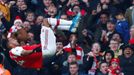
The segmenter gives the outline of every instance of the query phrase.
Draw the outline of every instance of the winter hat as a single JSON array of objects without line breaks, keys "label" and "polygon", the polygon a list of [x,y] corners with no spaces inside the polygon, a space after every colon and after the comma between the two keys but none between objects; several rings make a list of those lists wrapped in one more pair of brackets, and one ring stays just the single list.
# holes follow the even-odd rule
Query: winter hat
[{"label": "winter hat", "polygon": [[22,21],[20,17],[21,16],[16,16],[15,21],[14,19],[14,24],[18,22],[22,23]]},{"label": "winter hat", "polygon": [[114,58],[111,60],[111,64],[114,62],[116,62],[118,65],[120,62],[118,58]]}]

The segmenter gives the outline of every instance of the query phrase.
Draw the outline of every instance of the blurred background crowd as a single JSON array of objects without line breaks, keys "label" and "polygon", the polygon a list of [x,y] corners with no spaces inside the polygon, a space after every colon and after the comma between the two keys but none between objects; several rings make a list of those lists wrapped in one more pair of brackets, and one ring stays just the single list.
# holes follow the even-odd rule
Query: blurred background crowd
[{"label": "blurred background crowd", "polygon": [[[133,48],[134,40],[134,0],[0,0],[0,57],[0,75],[133,75],[134,73],[134,46]],[[22,46],[27,44],[31,45],[36,43],[40,43],[40,37],[41,25],[44,18],[53,18],[60,19],[69,20],[73,21],[73,19],[79,12],[81,16],[78,25],[78,26],[75,32],[71,32],[66,30],[62,30],[55,28],[54,29],[57,41],[56,45],[57,47],[55,55],[50,58],[46,59],[45,58],[44,67],[40,69],[34,69],[24,68],[19,65],[12,60],[9,56],[10,47],[8,48],[7,40],[7,36],[11,31],[11,27],[17,23],[21,21],[21,25],[29,35],[25,36],[21,36],[17,33],[23,33],[23,31],[16,32],[14,33],[18,39],[17,39]],[[25,40],[24,37],[28,37],[28,40]],[[19,20],[15,18],[19,16]],[[6,74],[1,74],[4,72]]]}]

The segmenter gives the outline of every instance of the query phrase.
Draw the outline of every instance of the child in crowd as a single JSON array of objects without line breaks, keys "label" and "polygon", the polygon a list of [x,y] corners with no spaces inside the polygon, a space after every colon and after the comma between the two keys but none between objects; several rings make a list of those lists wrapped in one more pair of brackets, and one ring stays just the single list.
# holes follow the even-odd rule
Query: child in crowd
[{"label": "child in crowd", "polygon": [[115,16],[117,20],[117,22],[115,28],[117,32],[121,34],[121,37],[123,37],[123,41],[124,43],[128,43],[129,37],[130,39],[129,29],[129,25],[127,21],[124,16],[123,12],[119,11],[120,12],[117,12]]},{"label": "child in crowd", "polygon": [[12,35],[11,34],[18,31],[18,29],[19,29],[23,28],[21,27],[23,22],[22,21],[19,16],[16,16],[16,18],[14,22],[14,25],[11,27],[7,36],[7,38],[10,38]]},{"label": "child in crowd", "polygon": [[111,64],[108,70],[109,71],[109,75],[123,75],[123,73],[121,73],[121,69],[119,64],[120,62],[118,58],[114,58],[111,60]]}]

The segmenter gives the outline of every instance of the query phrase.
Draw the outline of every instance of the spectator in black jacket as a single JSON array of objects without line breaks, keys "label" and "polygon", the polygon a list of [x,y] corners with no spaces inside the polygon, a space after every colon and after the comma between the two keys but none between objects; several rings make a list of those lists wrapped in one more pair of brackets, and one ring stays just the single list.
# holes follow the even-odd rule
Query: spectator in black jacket
[{"label": "spectator in black jacket", "polygon": [[56,43],[57,49],[56,50],[56,54],[52,57],[52,61],[51,66],[52,64],[51,68],[51,72],[52,70],[51,75],[61,75],[62,66],[64,65],[62,65],[63,63],[67,58],[67,54],[63,49],[63,42],[61,41],[57,41]]},{"label": "spectator in black jacket", "polygon": [[120,63],[121,68],[123,73],[125,74],[123,75],[133,75],[134,73],[134,57],[133,53],[134,47],[133,49],[132,45],[125,45],[123,49],[123,55],[122,55],[119,57]]},{"label": "spectator in black jacket", "polygon": [[99,71],[95,74],[98,75],[108,75],[108,66],[107,62],[101,62],[99,65]]},{"label": "spectator in black jacket", "polygon": [[102,56],[100,52],[101,50],[100,44],[96,42],[92,44],[92,47],[90,52],[84,57],[83,61],[84,65],[83,64],[84,69],[86,72],[87,73],[90,75],[95,75],[98,65],[99,61],[101,60],[101,56]]}]

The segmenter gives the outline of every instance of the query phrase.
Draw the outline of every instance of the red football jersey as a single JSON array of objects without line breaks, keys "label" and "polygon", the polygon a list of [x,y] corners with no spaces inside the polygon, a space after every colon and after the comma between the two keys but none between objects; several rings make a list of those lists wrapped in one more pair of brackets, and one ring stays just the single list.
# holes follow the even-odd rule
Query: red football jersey
[{"label": "red football jersey", "polygon": [[[10,53],[10,58],[16,62],[18,62],[16,63],[23,67],[28,68],[42,68],[43,61],[42,52],[36,52],[29,55],[23,56],[18,56],[13,53],[14,52],[10,50],[9,55]],[[34,45],[30,46],[27,45],[22,47],[24,50],[32,50],[40,46],[41,45]],[[19,50],[15,50],[17,51]],[[17,53],[18,52],[16,52],[16,53]]]}]

